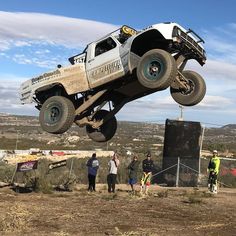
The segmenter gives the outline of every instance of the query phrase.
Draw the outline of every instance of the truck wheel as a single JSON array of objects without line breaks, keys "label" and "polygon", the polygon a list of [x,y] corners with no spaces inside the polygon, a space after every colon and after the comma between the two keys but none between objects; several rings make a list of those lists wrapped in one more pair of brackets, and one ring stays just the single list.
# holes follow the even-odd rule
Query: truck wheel
[{"label": "truck wheel", "polygon": [[145,53],[142,57],[138,65],[137,70],[137,76],[140,83],[145,87],[152,89],[165,89],[170,86],[171,82],[172,83],[176,76],[177,72],[177,67],[175,59],[173,58],[171,54],[163,50],[159,49],[154,49]]},{"label": "truck wheel", "polygon": [[[105,142],[109,140],[113,137],[116,132],[117,126],[117,121],[114,115],[113,117],[96,129],[89,125],[86,126],[87,135],[94,141],[99,142]],[[100,110],[94,115],[93,120],[99,121],[105,117],[109,112],[105,110]]]},{"label": "truck wheel", "polygon": [[75,109],[73,103],[68,99],[64,97],[60,96],[55,96],[48,98],[43,104],[41,110],[40,109],[39,119],[42,129],[50,133],[56,134],[60,134],[63,133],[68,130],[71,126],[74,120],[75,113]]},{"label": "truck wheel", "polygon": [[170,92],[173,99],[178,103],[185,106],[192,106],[197,104],[204,98],[206,91],[206,85],[204,79],[197,73],[193,71],[188,70],[186,71],[181,72],[188,81],[189,89],[186,91],[179,89],[175,89],[171,87],[170,88]]}]

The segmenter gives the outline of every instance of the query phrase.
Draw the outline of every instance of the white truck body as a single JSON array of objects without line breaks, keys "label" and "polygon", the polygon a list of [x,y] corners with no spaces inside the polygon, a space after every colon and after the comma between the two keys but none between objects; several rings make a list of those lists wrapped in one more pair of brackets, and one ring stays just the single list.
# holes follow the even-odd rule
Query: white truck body
[{"label": "white truck body", "polygon": [[[200,65],[204,65],[206,58],[205,51],[202,45],[204,42],[194,31],[185,29],[176,23],[161,23],[155,24],[139,31],[125,25],[115,31],[88,45],[82,53],[69,58],[71,65],[64,67],[58,66],[56,70],[42,74],[27,81],[22,84],[20,90],[20,97],[22,104],[36,102],[36,108],[40,110],[40,114],[39,118],[42,128],[48,132],[57,134],[65,132],[74,122],[81,127],[85,125],[89,137],[95,141],[101,142],[109,140],[115,134],[117,125],[116,120],[114,115],[127,103],[139,98],[158,91],[163,90],[169,87],[172,96],[175,101],[181,105],[192,106],[200,102],[204,97],[206,90],[205,82],[200,75],[192,71],[183,71],[188,60],[193,59],[199,62]],[[100,109],[108,102],[110,111]]]},{"label": "white truck body", "polygon": [[[166,40],[176,40],[173,36],[173,31],[174,27],[177,27],[187,34],[187,30],[175,23],[161,23],[159,24],[155,24],[142,30],[128,39],[125,44],[121,44],[117,38],[117,32],[112,33],[95,42],[88,45],[86,52],[78,55],[74,59],[74,65],[71,65],[64,68],[59,68],[55,70],[33,78],[23,83],[20,89],[21,101],[23,104],[28,103],[32,103],[36,92],[39,91],[46,90],[56,84],[62,84],[69,95],[79,93],[96,87],[122,77],[126,74],[130,72],[129,58],[132,53],[130,51],[131,45],[134,39],[142,34],[154,29],[161,33]],[[107,38],[111,38],[117,44],[114,48],[102,54],[95,56],[96,45],[102,41],[106,40]],[[195,41],[197,41],[193,35],[188,35]],[[204,49],[201,44],[197,44],[202,48],[203,53]],[[131,57],[139,57],[133,54]]]}]

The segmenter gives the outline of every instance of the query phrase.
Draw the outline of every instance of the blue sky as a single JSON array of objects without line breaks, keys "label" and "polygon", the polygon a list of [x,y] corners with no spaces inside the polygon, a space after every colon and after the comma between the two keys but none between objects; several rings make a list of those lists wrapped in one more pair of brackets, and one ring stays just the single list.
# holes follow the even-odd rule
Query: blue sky
[{"label": "blue sky", "polygon": [[[9,0],[0,2],[0,112],[4,112],[16,114],[37,115],[37,110],[31,105],[20,105],[17,92],[21,82],[34,76],[55,68],[57,64],[68,65],[67,58],[82,51],[86,44],[93,41],[123,24],[129,25],[140,30],[151,24],[162,22],[176,22],[186,28],[193,28],[206,42],[204,46],[207,52],[208,59],[206,65],[202,67],[193,61],[188,64],[188,68],[195,70],[203,76],[207,85],[207,94],[201,103],[193,107],[184,107],[184,119],[198,121],[207,124],[214,124],[223,125],[236,122],[236,18],[235,13],[236,1],[232,0],[221,1],[207,0],[200,0],[195,2],[187,0],[179,1],[124,1],[109,1],[49,0],[34,1],[30,0]],[[166,118],[175,119],[180,115],[179,107],[170,96],[169,89],[140,99],[126,105],[117,116],[119,120],[148,121],[157,121],[163,123]]]}]

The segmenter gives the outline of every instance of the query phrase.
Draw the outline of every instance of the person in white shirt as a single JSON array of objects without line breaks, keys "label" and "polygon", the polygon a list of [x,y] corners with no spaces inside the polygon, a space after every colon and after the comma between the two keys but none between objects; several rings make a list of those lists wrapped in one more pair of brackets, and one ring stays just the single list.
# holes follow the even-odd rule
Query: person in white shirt
[{"label": "person in white shirt", "polygon": [[120,163],[118,157],[116,153],[115,152],[112,158],[108,163],[109,168],[109,172],[107,178],[108,187],[108,191],[109,193],[113,192],[114,194],[115,190],[116,179],[117,175],[118,167]]}]

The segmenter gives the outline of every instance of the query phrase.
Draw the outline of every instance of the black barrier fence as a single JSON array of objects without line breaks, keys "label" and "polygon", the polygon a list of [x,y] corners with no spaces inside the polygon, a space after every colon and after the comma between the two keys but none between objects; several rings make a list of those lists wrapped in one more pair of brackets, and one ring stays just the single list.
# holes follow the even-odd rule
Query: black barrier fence
[{"label": "black barrier fence", "polygon": [[[202,139],[203,128],[199,122],[186,121],[172,120],[166,119],[165,129],[163,155],[162,169],[167,171],[163,171],[158,180],[164,183],[169,186],[196,186],[199,180],[200,166],[200,154]],[[173,166],[173,168],[169,167]]]},{"label": "black barrier fence", "polygon": [[203,130],[200,123],[198,122],[186,121],[170,120],[166,120],[164,140],[163,159],[163,167],[165,167],[165,160],[170,159],[173,157],[180,157],[186,159],[199,159],[200,155],[201,144],[202,138],[202,132]]}]

